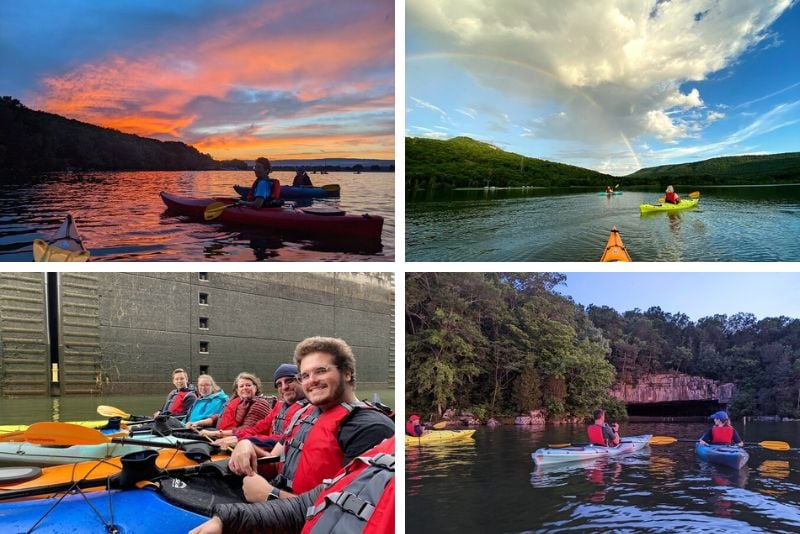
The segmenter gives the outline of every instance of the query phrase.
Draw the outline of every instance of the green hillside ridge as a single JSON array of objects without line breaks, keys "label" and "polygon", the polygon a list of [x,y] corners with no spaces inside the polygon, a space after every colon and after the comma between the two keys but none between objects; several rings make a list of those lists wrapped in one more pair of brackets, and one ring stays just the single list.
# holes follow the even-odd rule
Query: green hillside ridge
[{"label": "green hillside ridge", "polygon": [[602,187],[616,179],[608,175],[574,166],[542,160],[504,151],[490,144],[477,141],[467,137],[457,137],[444,141],[421,138],[406,137],[406,187],[410,189],[438,187],[514,187],[529,186],[540,187],[574,185]]},{"label": "green hillside ridge", "polygon": [[602,188],[606,185],[620,183],[623,188],[649,186],[663,188],[667,185],[744,185],[787,184],[800,182],[800,152],[777,154],[722,157],[696,162],[645,168],[623,177],[616,177],[579,167],[542,160],[504,151],[490,144],[463,137],[456,137],[445,141],[420,138],[406,137],[406,186],[408,190],[441,187],[518,187],[522,186],[565,187],[593,187]]}]

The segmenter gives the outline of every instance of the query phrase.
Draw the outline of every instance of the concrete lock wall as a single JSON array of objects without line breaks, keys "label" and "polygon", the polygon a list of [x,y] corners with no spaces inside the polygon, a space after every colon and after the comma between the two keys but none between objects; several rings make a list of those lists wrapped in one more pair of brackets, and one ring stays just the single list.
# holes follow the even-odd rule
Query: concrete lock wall
[{"label": "concrete lock wall", "polygon": [[[26,379],[35,383],[24,392],[14,385],[16,375],[4,371],[21,359],[8,343],[14,339],[2,318],[7,302],[15,293],[0,292],[0,389],[4,395],[44,394],[50,375],[46,321],[59,323],[57,344],[60,382],[50,390],[53,394],[104,393],[162,393],[170,384],[172,369],[182,367],[189,371],[193,382],[203,368],[228,391],[235,375],[244,370],[260,376],[268,391],[275,366],[290,361],[295,345],[306,337],[317,335],[341,337],[351,345],[357,358],[358,383],[392,385],[394,380],[394,281],[392,273],[208,273],[63,273],[58,276],[58,313],[32,297],[25,304],[44,311],[33,329],[41,334],[30,336],[39,355]],[[26,285],[46,294],[47,273],[23,274]],[[20,283],[12,275],[5,286]],[[36,380],[41,368],[46,371]]]}]

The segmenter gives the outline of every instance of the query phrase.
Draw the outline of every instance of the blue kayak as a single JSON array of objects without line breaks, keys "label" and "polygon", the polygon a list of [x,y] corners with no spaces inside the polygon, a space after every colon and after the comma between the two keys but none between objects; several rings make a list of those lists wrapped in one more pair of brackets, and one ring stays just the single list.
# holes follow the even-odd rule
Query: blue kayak
[{"label": "blue kayak", "polygon": [[[57,498],[12,502],[0,502],[0,529],[4,532],[28,532],[41,519],[33,532],[38,533],[87,532],[105,533],[114,531],[106,526],[112,524],[120,534],[143,533],[185,533],[205,522],[208,518],[173,505],[166,501],[161,494],[152,489],[135,489],[124,491],[111,491],[100,491],[91,492],[84,495],[69,495],[56,504]],[[87,499],[98,513],[89,506]]]},{"label": "blue kayak", "polygon": [[703,445],[698,442],[695,448],[697,455],[703,460],[712,463],[729,467],[738,470],[742,468],[747,462],[749,458],[749,454],[742,448],[734,446],[724,445]]},{"label": "blue kayak", "polygon": [[[328,184],[323,186],[281,186],[280,191],[280,198],[290,200],[294,199],[313,198],[327,198],[340,196],[340,186],[337,184]],[[234,189],[242,198],[246,198],[250,191],[249,187],[234,185]]]}]

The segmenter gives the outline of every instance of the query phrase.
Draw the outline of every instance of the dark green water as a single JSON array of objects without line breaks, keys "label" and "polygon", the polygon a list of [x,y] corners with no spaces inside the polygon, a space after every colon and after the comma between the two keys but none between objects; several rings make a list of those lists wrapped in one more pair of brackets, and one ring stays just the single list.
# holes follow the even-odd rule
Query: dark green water
[{"label": "dark green water", "polygon": [[[424,192],[409,196],[406,206],[406,258],[413,261],[599,261],[612,227],[617,226],[633,261],[800,261],[800,186],[700,188],[701,198],[697,208],[669,213],[662,212],[641,216],[638,205],[655,202],[662,192],[625,191],[623,195],[608,197],[591,192],[577,192],[573,190],[475,190],[434,193]],[[691,191],[680,190],[684,196]]]},{"label": "dark green water", "polygon": [[[698,461],[691,443],[677,443],[666,446],[652,445],[633,455],[536,469],[530,453],[550,442],[585,442],[585,429],[571,426],[531,428],[505,426],[495,429],[479,428],[474,440],[459,444],[406,448],[406,523],[408,532],[494,532],[499,533],[568,532],[800,532],[800,454],[796,451],[779,452],[749,446],[750,460],[740,472]],[[745,441],[781,440],[800,446],[800,422],[736,424]],[[622,426],[622,435],[653,434],[695,439],[706,428],[703,424],[677,425],[630,424]]]}]

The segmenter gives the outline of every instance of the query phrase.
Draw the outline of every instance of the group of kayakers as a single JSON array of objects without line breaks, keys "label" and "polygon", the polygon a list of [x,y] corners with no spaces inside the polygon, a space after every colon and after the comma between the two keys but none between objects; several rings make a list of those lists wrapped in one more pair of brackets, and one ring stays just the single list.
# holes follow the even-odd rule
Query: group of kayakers
[{"label": "group of kayakers", "polygon": [[[260,379],[252,373],[241,373],[236,377],[234,395],[223,404],[217,402],[224,394],[208,375],[200,375],[197,389],[190,386],[185,371],[177,368],[173,374],[174,389],[160,412],[186,416],[188,428],[197,429],[219,446],[232,448],[229,471],[241,476],[246,503],[215,505],[213,518],[191,532],[198,534],[218,533],[224,531],[299,531],[333,531],[342,519],[356,530],[366,532],[392,532],[394,523],[394,424],[386,407],[376,403],[359,402],[355,394],[356,364],[352,350],[342,339],[313,337],[300,342],[295,350],[293,363],[283,363],[274,371],[273,380],[278,399],[263,396]],[[206,398],[215,400],[214,409],[204,409],[195,417],[198,408]],[[259,458],[280,456],[281,463],[257,464]]]},{"label": "group of kayakers", "polygon": [[[280,181],[269,176],[272,171],[271,163],[269,159],[265,157],[261,157],[255,160],[253,169],[256,177],[250,188],[246,198],[237,202],[237,205],[256,208],[280,207],[284,203],[280,198],[280,190],[281,186]],[[293,180],[293,186],[314,186],[303,165],[296,168],[296,174]]]},{"label": "group of kayakers", "polygon": [[[713,420],[713,425],[698,440],[701,445],[733,445],[741,447],[745,444],[731,424],[727,411],[717,411],[708,418]],[[587,431],[589,442],[595,445],[609,447],[617,446],[620,442],[619,423],[608,424],[605,420],[606,413],[603,409],[597,408],[592,415],[595,422],[587,427]]]}]

